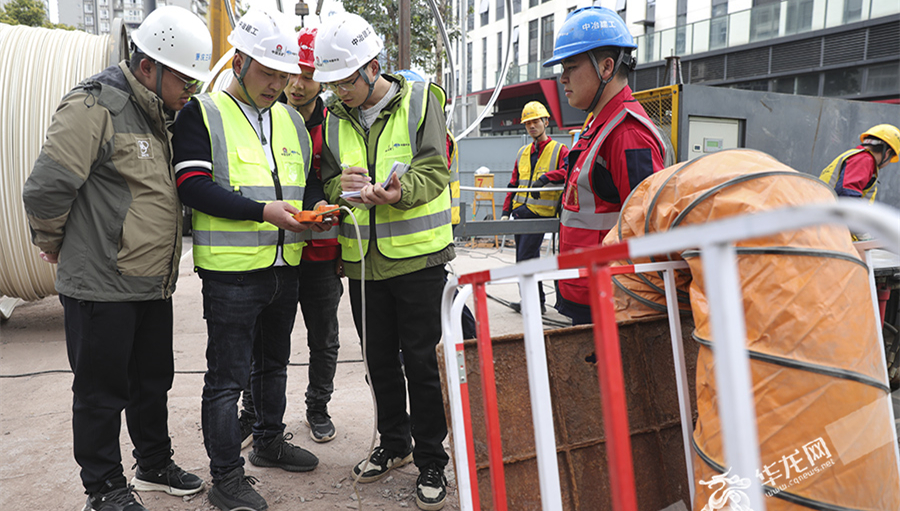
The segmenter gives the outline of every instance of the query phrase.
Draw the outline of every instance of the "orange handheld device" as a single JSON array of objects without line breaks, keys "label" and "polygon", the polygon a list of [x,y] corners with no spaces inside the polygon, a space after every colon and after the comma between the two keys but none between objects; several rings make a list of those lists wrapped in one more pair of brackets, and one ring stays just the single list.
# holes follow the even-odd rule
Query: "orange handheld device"
[{"label": "orange handheld device", "polygon": [[325,221],[325,216],[338,212],[340,210],[339,206],[327,204],[318,207],[313,211],[299,211],[293,215],[294,219],[302,223],[320,223]]}]

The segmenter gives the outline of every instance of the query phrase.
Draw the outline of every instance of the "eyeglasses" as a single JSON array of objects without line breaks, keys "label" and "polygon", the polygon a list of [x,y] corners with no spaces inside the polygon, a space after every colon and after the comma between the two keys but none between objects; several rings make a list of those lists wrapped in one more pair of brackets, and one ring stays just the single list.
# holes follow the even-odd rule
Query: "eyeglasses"
[{"label": "eyeglasses", "polygon": [[183,91],[187,91],[195,87],[199,90],[202,86],[203,82],[200,80],[192,79],[182,76],[181,74],[166,66],[164,66],[164,69],[168,70],[171,74],[180,80],[185,84],[183,90]]},{"label": "eyeglasses", "polygon": [[355,84],[359,79],[361,75],[361,72],[357,72],[357,76],[353,80],[348,82],[348,81],[336,83],[329,83],[324,86],[332,92],[337,93],[339,89],[345,92],[352,92],[355,88]]}]

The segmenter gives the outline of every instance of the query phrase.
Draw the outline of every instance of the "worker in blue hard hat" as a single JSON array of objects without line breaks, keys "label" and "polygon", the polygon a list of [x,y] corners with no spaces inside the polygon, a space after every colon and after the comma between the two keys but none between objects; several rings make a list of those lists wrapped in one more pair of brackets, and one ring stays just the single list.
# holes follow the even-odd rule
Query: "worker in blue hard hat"
[{"label": "worker in blue hard hat", "polygon": [[[637,63],[632,55],[636,45],[623,20],[612,10],[595,5],[573,11],[566,19],[558,34],[552,58],[544,63],[544,68],[562,63],[563,70],[559,79],[570,105],[590,113],[582,134],[570,151],[568,158],[569,175],[562,199],[560,235],[560,251],[567,251],[598,245],[617,222],[620,209],[632,189],[646,177],[663,168],[666,154],[664,139],[639,103],[633,98],[627,77]],[[560,280],[557,309],[577,324],[591,323],[587,279]]]}]

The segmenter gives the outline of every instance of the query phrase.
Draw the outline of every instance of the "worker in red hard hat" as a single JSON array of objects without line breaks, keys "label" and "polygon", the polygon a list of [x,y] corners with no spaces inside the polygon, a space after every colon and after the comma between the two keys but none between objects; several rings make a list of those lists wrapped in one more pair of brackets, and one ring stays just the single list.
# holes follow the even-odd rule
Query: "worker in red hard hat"
[{"label": "worker in red hard hat", "polygon": [[[336,430],[328,414],[327,405],[331,398],[339,348],[337,312],[343,290],[341,281],[342,269],[337,228],[313,234],[303,252],[300,267],[300,282],[299,299],[307,334],[307,342],[310,352],[308,376],[309,381],[306,392],[306,416],[311,438],[317,442],[326,442],[335,438]],[[323,86],[313,78],[315,67],[314,49],[317,28],[303,28],[298,33],[300,73],[291,78],[285,90],[287,103],[301,113],[312,142],[312,157],[311,168],[321,180],[320,166],[323,135],[322,130],[327,113],[321,94]]]}]

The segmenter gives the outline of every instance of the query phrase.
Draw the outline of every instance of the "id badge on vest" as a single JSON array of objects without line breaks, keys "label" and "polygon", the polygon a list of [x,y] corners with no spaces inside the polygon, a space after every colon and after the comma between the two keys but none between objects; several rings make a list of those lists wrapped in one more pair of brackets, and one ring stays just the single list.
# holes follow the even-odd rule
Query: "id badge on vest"
[{"label": "id badge on vest", "polygon": [[574,169],[566,185],[562,202],[563,206],[576,211],[579,211],[578,187],[578,180],[581,170],[580,166]]}]

